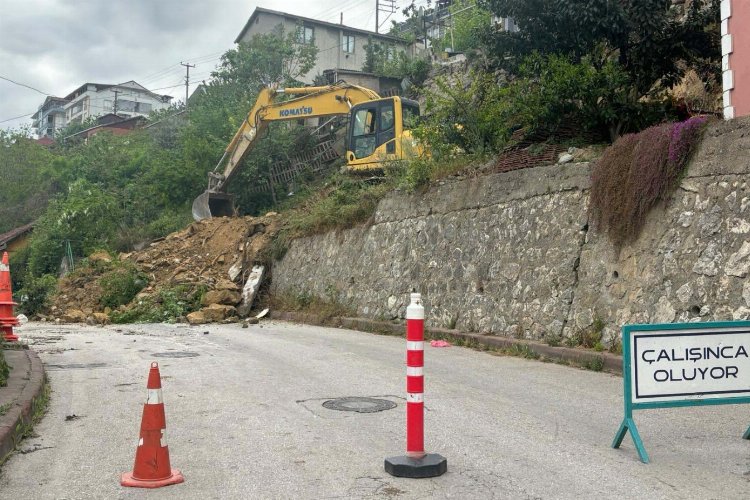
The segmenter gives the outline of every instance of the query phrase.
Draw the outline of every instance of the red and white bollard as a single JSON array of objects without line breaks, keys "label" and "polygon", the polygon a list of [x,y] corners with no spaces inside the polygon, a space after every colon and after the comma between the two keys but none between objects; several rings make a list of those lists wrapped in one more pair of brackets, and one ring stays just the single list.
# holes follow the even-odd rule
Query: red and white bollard
[{"label": "red and white bollard", "polygon": [[447,470],[447,460],[439,454],[426,454],[424,450],[424,377],[423,369],[424,365],[424,322],[425,316],[420,293],[411,293],[411,301],[406,311],[407,334],[406,332],[407,348],[406,364],[407,368],[407,400],[406,404],[407,410],[406,418],[407,422],[406,452],[405,456],[385,458],[385,471],[396,477],[422,478],[433,477],[444,474]]}]

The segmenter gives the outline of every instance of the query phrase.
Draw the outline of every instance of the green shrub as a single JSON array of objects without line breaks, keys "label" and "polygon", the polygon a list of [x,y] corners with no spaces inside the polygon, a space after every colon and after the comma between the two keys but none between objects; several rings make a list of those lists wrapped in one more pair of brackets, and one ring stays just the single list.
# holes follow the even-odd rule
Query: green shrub
[{"label": "green shrub", "polygon": [[53,275],[45,275],[38,277],[28,276],[23,286],[17,293],[19,300],[19,305],[18,310],[22,313],[28,316],[34,316],[44,312],[48,308],[51,295],[56,292],[57,280]]},{"label": "green shrub", "polygon": [[109,307],[113,309],[126,304],[130,303],[133,299],[148,283],[148,278],[137,270],[132,264],[125,264],[120,266],[101,277],[99,281],[102,291],[99,301],[102,307]]},{"label": "green shrub", "polygon": [[179,318],[199,309],[201,305],[201,300],[206,291],[205,286],[194,287],[187,285],[179,285],[175,287],[162,289],[156,294],[143,299],[123,310],[113,311],[110,317],[113,323],[121,324],[128,323],[173,322]]}]

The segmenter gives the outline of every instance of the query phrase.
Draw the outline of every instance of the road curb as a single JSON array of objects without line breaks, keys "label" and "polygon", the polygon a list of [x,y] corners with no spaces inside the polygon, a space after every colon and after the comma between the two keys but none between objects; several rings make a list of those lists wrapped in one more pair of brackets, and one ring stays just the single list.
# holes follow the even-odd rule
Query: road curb
[{"label": "road curb", "polygon": [[46,376],[43,365],[37,353],[31,350],[26,349],[22,350],[5,350],[4,354],[9,365],[13,367],[6,387],[0,388],[0,394],[4,393],[1,401],[10,401],[12,405],[5,415],[0,416],[0,464],[2,464],[15,449],[28,425],[30,425],[38,405],[41,401],[46,380]]},{"label": "road curb", "polygon": [[[425,328],[425,337],[431,339],[445,339],[463,343],[469,346],[499,349],[521,348],[550,360],[564,362],[586,367],[596,367],[613,374],[622,375],[622,357],[606,352],[602,352],[559,346],[552,346],[539,342],[515,338],[462,332],[458,330],[435,328]],[[380,334],[400,336],[404,334],[405,328],[404,324],[379,321],[363,318],[338,317],[326,318],[310,313],[282,311],[271,312],[271,318],[287,321],[326,326],[340,327]]]}]

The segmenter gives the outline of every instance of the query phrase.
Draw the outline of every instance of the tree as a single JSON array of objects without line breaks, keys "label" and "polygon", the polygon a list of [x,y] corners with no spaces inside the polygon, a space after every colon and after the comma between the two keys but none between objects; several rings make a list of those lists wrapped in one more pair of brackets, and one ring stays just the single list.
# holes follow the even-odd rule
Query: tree
[{"label": "tree", "polygon": [[28,130],[0,131],[0,181],[3,187],[0,191],[0,233],[4,232],[32,221],[43,213],[49,198],[55,190],[53,184],[45,174],[46,167],[57,158],[56,153],[34,141]]},{"label": "tree", "polygon": [[66,243],[70,242],[72,254],[78,257],[85,256],[97,248],[111,248],[116,230],[122,219],[122,213],[116,198],[98,187],[84,180],[80,180],[73,183],[66,194],[52,201],[36,226],[29,250],[29,259],[28,264],[30,275],[37,277],[47,274],[57,274],[62,259],[65,254]]},{"label": "tree", "polygon": [[442,39],[433,41],[433,48],[441,51],[449,47],[458,52],[466,52],[477,48],[480,44],[479,34],[491,23],[491,13],[481,5],[477,4],[475,0],[456,0],[448,7],[450,14],[450,25],[447,32]]},{"label": "tree", "polygon": [[249,42],[240,42],[237,47],[224,53],[219,66],[212,76],[217,83],[237,83],[256,86],[255,91],[258,87],[276,84],[287,86],[298,84],[298,79],[308,73],[315,66],[318,50],[317,45],[310,43],[298,43],[298,32],[285,33],[283,25],[279,24],[269,34],[255,34]]},{"label": "tree", "polygon": [[[608,60],[615,59],[631,77],[634,89],[640,96],[647,94],[657,84],[668,87],[677,82],[687,68],[697,63],[703,66],[707,58],[716,62],[720,58],[718,24],[719,0],[694,0],[688,8],[687,16],[680,19],[670,0],[483,0],[484,4],[498,17],[512,17],[521,31],[509,32],[487,29],[482,36],[494,65],[514,71],[526,55],[536,52],[543,54],[553,53],[566,55],[576,63],[586,56],[598,56],[594,64],[602,65]],[[714,63],[712,72],[716,75],[720,67]]]}]

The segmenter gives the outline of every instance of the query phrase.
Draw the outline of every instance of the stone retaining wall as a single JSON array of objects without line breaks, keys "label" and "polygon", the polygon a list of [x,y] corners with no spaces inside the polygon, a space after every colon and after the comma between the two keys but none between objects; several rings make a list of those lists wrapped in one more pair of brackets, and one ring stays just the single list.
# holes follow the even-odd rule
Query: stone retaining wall
[{"label": "stone retaining wall", "polygon": [[273,293],[314,295],[348,304],[361,316],[382,320],[403,318],[409,290],[415,289],[424,293],[430,326],[535,339],[562,334],[568,336],[600,319],[606,324],[605,338],[615,334],[622,323],[741,319],[750,316],[750,286],[745,279],[750,268],[750,196],[745,179],[750,168],[750,121],[736,121],[712,125],[671,203],[650,213],[642,238],[616,255],[607,239],[589,230],[587,214],[590,166],[586,164],[555,165],[475,178],[460,178],[443,181],[421,194],[395,193],[380,203],[371,226],[296,240],[283,260],[273,267]]}]

